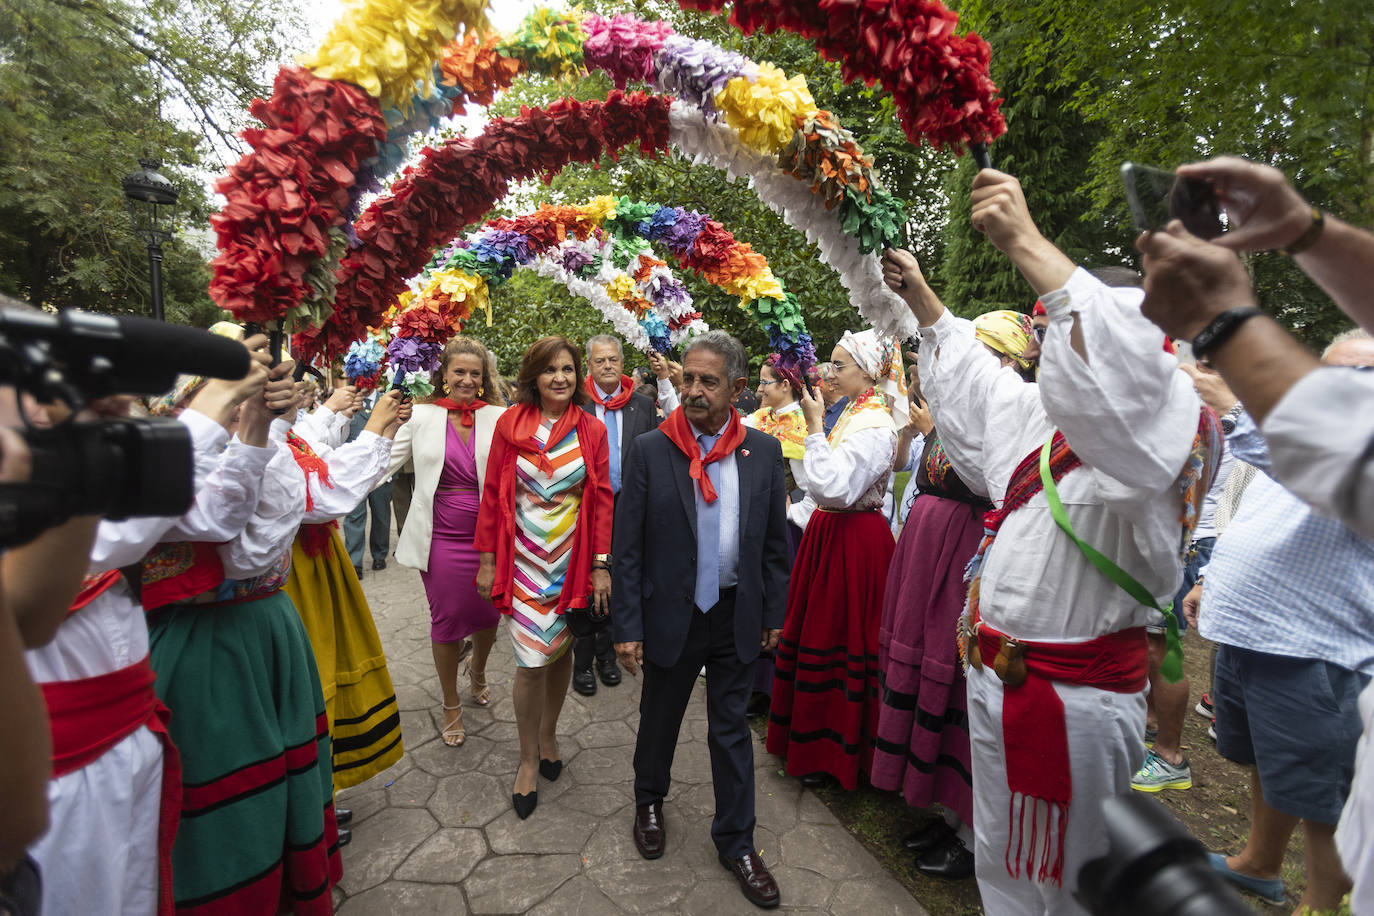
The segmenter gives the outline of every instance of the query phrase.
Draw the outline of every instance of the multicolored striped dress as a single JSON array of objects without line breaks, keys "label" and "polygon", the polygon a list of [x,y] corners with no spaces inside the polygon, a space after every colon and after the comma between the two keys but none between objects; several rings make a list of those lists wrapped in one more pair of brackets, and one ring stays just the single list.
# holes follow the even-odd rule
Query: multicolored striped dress
[{"label": "multicolored striped dress", "polygon": [[[515,517],[516,525],[512,612],[509,628],[518,666],[530,668],[541,667],[557,661],[573,642],[565,620],[556,610],[570,562],[586,473],[575,427],[558,443],[545,451],[554,471],[548,476],[522,452],[516,462]],[[553,421],[543,420],[536,435],[542,446],[553,428]]]}]

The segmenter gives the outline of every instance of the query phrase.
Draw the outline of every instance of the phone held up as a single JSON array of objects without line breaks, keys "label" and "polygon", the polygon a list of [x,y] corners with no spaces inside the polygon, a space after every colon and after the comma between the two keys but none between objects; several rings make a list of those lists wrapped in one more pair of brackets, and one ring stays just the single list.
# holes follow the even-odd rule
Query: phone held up
[{"label": "phone held up", "polygon": [[1161,231],[1172,219],[1178,219],[1191,234],[1204,239],[1213,239],[1224,232],[1219,199],[1210,181],[1180,176],[1173,172],[1125,161],[1120,168],[1128,205],[1136,228],[1141,231]]}]

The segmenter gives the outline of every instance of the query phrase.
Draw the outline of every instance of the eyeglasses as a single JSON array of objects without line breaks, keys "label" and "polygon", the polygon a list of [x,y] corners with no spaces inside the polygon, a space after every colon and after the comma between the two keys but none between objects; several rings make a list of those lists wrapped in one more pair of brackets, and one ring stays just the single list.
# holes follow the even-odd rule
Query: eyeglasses
[{"label": "eyeglasses", "polygon": [[1038,326],[1033,328],[1033,334],[1038,343],[1043,343],[1047,334],[1047,327],[1043,326]]},{"label": "eyeglasses", "polygon": [[844,363],[836,361],[832,361],[832,365],[837,372],[841,370],[857,366],[857,364],[851,363]]},{"label": "eyeglasses", "polygon": [[775,379],[771,380],[760,379],[759,383],[759,387],[764,387],[779,384],[780,380]]}]

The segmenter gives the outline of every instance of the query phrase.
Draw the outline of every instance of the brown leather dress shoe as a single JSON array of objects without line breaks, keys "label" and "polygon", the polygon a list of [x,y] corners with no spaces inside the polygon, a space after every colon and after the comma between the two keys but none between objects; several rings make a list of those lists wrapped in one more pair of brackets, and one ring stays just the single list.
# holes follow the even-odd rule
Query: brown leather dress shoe
[{"label": "brown leather dress shoe", "polygon": [[642,857],[649,860],[657,859],[664,854],[666,840],[661,801],[649,804],[637,806],[633,834],[635,845]]},{"label": "brown leather dress shoe", "polygon": [[756,852],[750,852],[739,858],[731,860],[718,853],[720,863],[734,874],[746,899],[757,906],[765,908],[777,907],[780,902],[780,892],[772,875]]}]

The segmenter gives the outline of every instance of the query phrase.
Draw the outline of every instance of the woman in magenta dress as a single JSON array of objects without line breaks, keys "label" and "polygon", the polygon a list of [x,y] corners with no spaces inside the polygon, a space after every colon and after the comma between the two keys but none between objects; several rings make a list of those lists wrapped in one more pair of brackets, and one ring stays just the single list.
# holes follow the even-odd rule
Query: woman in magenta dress
[{"label": "woman in magenta dress", "polygon": [[491,693],[486,680],[486,666],[500,616],[496,608],[475,591],[478,556],[472,544],[494,427],[504,408],[487,404],[482,398],[497,393],[486,348],[473,338],[456,337],[444,348],[433,403],[416,405],[412,419],[397,436],[392,455],[393,471],[414,458],[415,484],[409,514],[395,553],[400,563],[420,570],[430,607],[432,651],[443,697],[442,740],[451,747],[461,745],[465,738],[458,678],[460,664],[471,653],[467,671],[471,698],[479,707],[489,705]]}]

